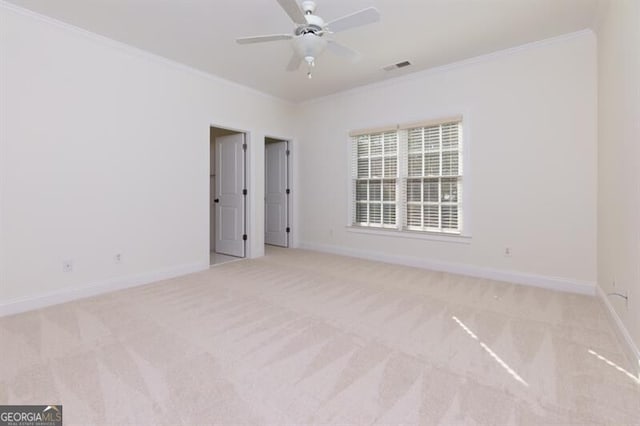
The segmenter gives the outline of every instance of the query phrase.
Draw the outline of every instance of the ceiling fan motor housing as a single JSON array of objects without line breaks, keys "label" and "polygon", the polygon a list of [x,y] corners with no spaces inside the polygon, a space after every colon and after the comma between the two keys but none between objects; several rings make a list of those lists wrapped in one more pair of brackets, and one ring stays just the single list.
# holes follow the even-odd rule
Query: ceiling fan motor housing
[{"label": "ceiling fan motor housing", "polygon": [[312,33],[318,36],[322,36],[324,31],[325,22],[318,16],[310,14],[306,14],[305,17],[307,24],[298,26],[295,31],[295,35],[300,35],[310,33]]}]

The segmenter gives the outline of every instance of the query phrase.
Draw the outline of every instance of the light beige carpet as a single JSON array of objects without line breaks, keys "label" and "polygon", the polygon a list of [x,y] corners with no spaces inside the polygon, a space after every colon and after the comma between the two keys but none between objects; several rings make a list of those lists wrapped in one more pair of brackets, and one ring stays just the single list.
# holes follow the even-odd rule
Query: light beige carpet
[{"label": "light beige carpet", "polygon": [[0,319],[0,404],[63,404],[65,424],[281,424],[342,423],[365,424],[549,424],[588,423],[631,424],[640,422],[640,384],[623,355],[603,309],[595,298],[568,294],[300,250],[270,249],[265,258],[223,264],[201,273]]}]

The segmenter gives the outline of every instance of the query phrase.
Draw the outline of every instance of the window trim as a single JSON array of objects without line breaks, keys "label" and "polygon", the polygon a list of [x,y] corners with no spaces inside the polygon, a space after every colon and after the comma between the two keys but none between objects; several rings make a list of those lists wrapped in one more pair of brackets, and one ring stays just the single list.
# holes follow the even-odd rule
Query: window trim
[{"label": "window trim", "polygon": [[401,238],[425,240],[463,244],[471,244],[471,236],[451,233],[450,234],[446,233],[423,231],[401,230],[394,228],[373,227],[356,225],[347,225],[346,230],[353,233],[377,235],[382,236],[401,237]]},{"label": "window trim", "polygon": [[[371,126],[366,130],[374,130],[379,131],[380,129],[401,131],[421,125],[434,125],[456,120],[460,121],[463,137],[461,154],[464,167],[464,172],[460,179],[463,185],[462,197],[460,203],[463,210],[462,228],[459,233],[420,231],[406,229],[357,225],[352,223],[354,215],[355,203],[351,201],[355,199],[353,180],[351,173],[354,137],[366,133],[365,130],[361,130],[348,132],[346,148],[349,170],[347,177],[347,193],[348,199],[346,229],[350,232],[386,236],[391,236],[435,241],[469,243],[472,236],[472,220],[473,216],[471,207],[472,191],[472,171],[471,156],[472,138],[470,130],[472,118],[468,112],[463,111],[463,113],[439,114],[434,114],[432,119],[414,120],[405,124],[382,127],[375,127]],[[398,176],[399,181],[403,178]],[[398,220],[402,219],[399,215]]]}]

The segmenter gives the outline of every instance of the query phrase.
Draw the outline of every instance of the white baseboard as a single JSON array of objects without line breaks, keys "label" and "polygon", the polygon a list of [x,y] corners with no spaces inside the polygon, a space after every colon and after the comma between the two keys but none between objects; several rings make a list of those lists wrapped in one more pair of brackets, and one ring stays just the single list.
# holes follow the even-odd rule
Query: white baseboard
[{"label": "white baseboard", "polygon": [[621,341],[622,345],[626,352],[627,356],[636,370],[631,372],[637,374],[640,378],[640,350],[633,340],[630,334],[605,293],[603,289],[599,286],[597,286],[597,295],[605,307],[613,324],[619,339]]},{"label": "white baseboard", "polygon": [[556,277],[551,277],[513,271],[496,269],[470,265],[446,262],[431,259],[401,256],[336,246],[311,243],[301,243],[300,248],[348,256],[432,270],[464,275],[531,286],[572,293],[596,296],[596,286],[595,282],[582,281]]},{"label": "white baseboard", "polygon": [[90,284],[85,286],[61,290],[34,297],[28,297],[10,300],[0,304],[0,317],[11,315],[40,308],[98,295],[122,289],[143,285],[158,281],[205,270],[209,268],[208,262],[204,263],[197,263],[187,264],[161,270],[110,279]]}]

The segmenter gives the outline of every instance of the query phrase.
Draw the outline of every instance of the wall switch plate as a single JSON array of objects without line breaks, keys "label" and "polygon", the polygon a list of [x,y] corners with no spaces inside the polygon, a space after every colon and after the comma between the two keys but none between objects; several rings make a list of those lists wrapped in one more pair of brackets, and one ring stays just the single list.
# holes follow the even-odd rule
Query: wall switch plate
[{"label": "wall switch plate", "polygon": [[62,264],[62,268],[63,272],[72,272],[73,270],[73,261],[71,260],[64,260]]},{"label": "wall switch plate", "polygon": [[504,252],[504,256],[507,257],[511,257],[512,255],[512,251],[510,247],[505,247]]},{"label": "wall switch plate", "polygon": [[114,255],[114,261],[117,265],[118,264],[122,263],[122,254],[118,253]]}]

